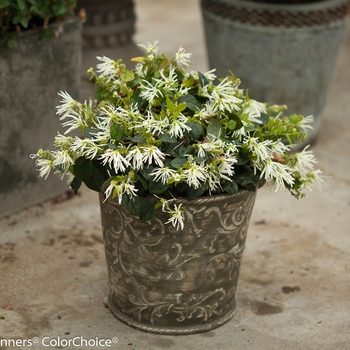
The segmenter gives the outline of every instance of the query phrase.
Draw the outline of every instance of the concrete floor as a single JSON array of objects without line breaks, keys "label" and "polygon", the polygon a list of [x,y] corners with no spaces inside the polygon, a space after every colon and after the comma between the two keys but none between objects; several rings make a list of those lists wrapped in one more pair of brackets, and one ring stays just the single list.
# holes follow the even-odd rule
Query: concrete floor
[{"label": "concrete floor", "polygon": [[[0,340],[43,338],[55,339],[59,337],[69,339],[79,336],[89,339],[118,337],[119,341],[110,348],[123,350],[190,349],[243,349],[272,350],[350,349],[350,147],[349,99],[350,89],[350,32],[349,27],[340,55],[324,115],[324,123],[318,139],[313,148],[321,168],[329,178],[322,192],[315,191],[307,198],[299,201],[286,194],[276,195],[263,188],[258,195],[250,226],[237,294],[237,310],[233,319],[223,326],[210,332],[187,336],[167,336],[151,334],[133,329],[115,319],[104,305],[108,294],[107,277],[97,195],[84,189],[79,196],[56,203],[46,202],[5,218],[0,223]],[[181,44],[193,55],[194,69],[205,70],[207,66],[198,0],[136,0],[136,9],[138,17],[137,31],[134,40],[141,43],[158,39],[163,51],[172,55]],[[20,349],[44,349],[49,348],[39,344],[14,347]],[[59,349],[73,349],[75,347],[50,346]],[[75,348],[88,349],[98,348],[85,346]],[[86,84],[83,93],[88,94]],[[1,350],[8,348],[2,343]]]}]

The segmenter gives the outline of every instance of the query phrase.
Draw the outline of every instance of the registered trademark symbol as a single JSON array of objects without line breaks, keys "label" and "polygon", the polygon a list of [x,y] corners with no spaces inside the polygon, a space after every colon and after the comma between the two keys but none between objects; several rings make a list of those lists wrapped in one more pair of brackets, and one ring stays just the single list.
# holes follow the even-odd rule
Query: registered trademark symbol
[{"label": "registered trademark symbol", "polygon": [[114,337],[113,336],[112,341],[114,344],[118,343],[119,340],[118,337]]}]

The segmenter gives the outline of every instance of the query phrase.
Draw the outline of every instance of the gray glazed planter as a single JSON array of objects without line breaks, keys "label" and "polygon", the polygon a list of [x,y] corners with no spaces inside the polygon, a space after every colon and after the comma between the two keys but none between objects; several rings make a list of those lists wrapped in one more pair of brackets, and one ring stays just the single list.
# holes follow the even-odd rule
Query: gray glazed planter
[{"label": "gray glazed planter", "polygon": [[62,193],[68,189],[66,181],[59,182],[56,177],[50,177],[45,181],[39,177],[34,162],[29,156],[40,148],[51,149],[53,138],[57,135],[57,131],[63,132],[55,107],[59,104],[60,98],[57,94],[59,90],[67,90],[74,98],[79,99],[81,59],[81,22],[74,17],[53,25],[59,31],[59,37],[49,43],[39,37],[39,30],[32,30],[21,33],[18,39],[18,47],[11,50],[6,48],[0,49],[0,79],[2,87],[0,93],[0,216],[10,213]]},{"label": "gray glazed planter", "polygon": [[255,192],[245,190],[233,195],[222,195],[205,197],[190,201],[182,201],[185,207],[185,227],[183,231],[176,231],[173,226],[164,224],[168,219],[168,215],[158,211],[157,216],[150,221],[142,221],[130,214],[125,207],[112,200],[102,201],[104,196],[100,195],[102,225],[104,237],[110,289],[109,306],[111,312],[120,320],[129,325],[144,331],[162,334],[190,334],[208,331],[222,325],[233,317],[236,305],[235,297],[239,273],[248,227],[256,196]]},{"label": "gray glazed planter", "polygon": [[288,113],[293,114],[314,115],[313,131],[309,133],[308,143],[316,137],[321,126],[321,118],[331,82],[336,61],[345,30],[345,17],[347,13],[348,0],[327,0],[304,4],[283,5],[279,4],[266,4],[252,1],[236,0],[202,0],[201,4],[204,23],[208,55],[211,68],[217,68],[217,76],[226,76],[229,69],[242,81],[242,88],[248,88],[250,97],[262,101],[278,104],[288,104]]}]

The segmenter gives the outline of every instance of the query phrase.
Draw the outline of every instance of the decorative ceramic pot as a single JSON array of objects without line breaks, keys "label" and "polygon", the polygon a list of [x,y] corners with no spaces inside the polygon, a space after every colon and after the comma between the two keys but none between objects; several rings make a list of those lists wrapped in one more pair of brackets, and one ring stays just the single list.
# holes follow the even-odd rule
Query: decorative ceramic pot
[{"label": "decorative ceramic pot", "polygon": [[102,223],[105,245],[110,287],[109,308],[118,319],[129,325],[145,331],[163,334],[192,334],[211,330],[225,323],[233,317],[236,305],[235,297],[240,267],[250,218],[257,193],[243,189],[234,195],[220,195],[204,197],[191,201],[185,200],[181,201],[185,207],[185,227],[183,231],[178,231],[170,224],[163,224],[168,220],[168,216],[159,210],[155,218],[149,221],[143,221],[131,215],[124,206],[113,200],[102,201],[104,196],[100,196]]},{"label": "decorative ceramic pot", "polygon": [[309,133],[308,142],[312,141],[317,135],[321,125],[321,118],[331,81],[338,53],[345,30],[345,21],[349,0],[326,0],[307,3],[283,4],[274,4],[261,0],[252,1],[238,0],[201,0],[208,54],[210,67],[216,67],[218,76],[226,76],[229,69],[242,80],[242,88],[249,88],[249,95],[256,100],[288,105],[288,112],[292,113],[314,116],[313,130]]}]

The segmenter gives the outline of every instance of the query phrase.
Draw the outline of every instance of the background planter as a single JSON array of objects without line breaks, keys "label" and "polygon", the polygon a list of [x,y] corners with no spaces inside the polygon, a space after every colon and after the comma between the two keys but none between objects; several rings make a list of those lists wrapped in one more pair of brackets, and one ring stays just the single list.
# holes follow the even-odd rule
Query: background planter
[{"label": "background planter", "polygon": [[304,4],[283,5],[258,3],[253,1],[233,0],[201,0],[210,68],[217,68],[217,76],[226,76],[229,69],[241,79],[243,88],[249,87],[249,94],[253,99],[279,104],[287,104],[289,113],[302,114],[306,116],[313,115],[315,119],[313,131],[309,133],[308,142],[316,137],[321,125],[321,118],[338,53],[345,30],[345,17],[347,13],[348,0],[328,0]]},{"label": "background planter", "polygon": [[188,334],[202,332],[218,327],[232,318],[236,306],[235,295],[249,221],[256,196],[255,192],[245,190],[233,195],[221,195],[184,202],[186,222],[184,231],[177,231],[170,225],[163,224],[168,220],[168,215],[160,212],[150,221],[142,221],[130,214],[125,207],[112,200],[103,203],[103,195],[100,196],[102,224],[105,244],[110,288],[109,308],[116,317],[129,325],[145,331],[163,334]]},{"label": "background planter", "polygon": [[130,43],[135,30],[135,25],[136,17],[134,11],[134,6],[132,0],[103,0],[99,1],[93,0],[78,0],[78,7],[84,8],[87,14],[87,19],[84,25],[83,34],[83,44],[84,48],[92,48],[120,46]]},{"label": "background planter", "polygon": [[131,58],[143,55],[143,52],[133,43],[132,38],[135,32],[135,27],[136,17],[134,9],[134,4],[132,0],[103,0],[99,1],[93,0],[78,0],[78,10],[83,8],[86,12],[86,21],[83,26],[83,40],[82,85],[82,97],[88,99],[94,95],[94,86],[91,82],[87,71],[90,67],[94,67],[101,62],[96,59],[96,56],[106,56],[112,59],[122,59],[128,66]]},{"label": "background planter", "polygon": [[59,119],[55,113],[60,98],[57,94],[59,90],[68,90],[74,98],[79,99],[81,59],[81,22],[74,17],[54,25],[60,36],[49,43],[39,37],[39,30],[33,30],[22,32],[18,38],[18,48],[10,50],[6,48],[0,49],[0,79],[2,87],[0,93],[0,216],[12,211],[17,210],[64,192],[68,188],[66,181],[58,182],[56,177],[51,177],[44,181],[38,175],[35,165],[28,155],[36,152],[40,148],[51,148],[53,139],[58,131],[63,132]]}]

